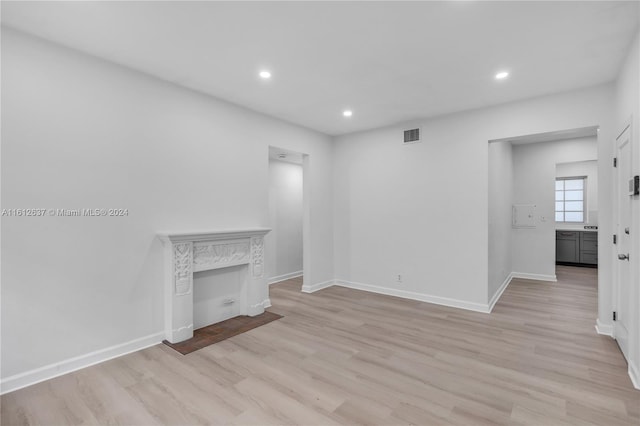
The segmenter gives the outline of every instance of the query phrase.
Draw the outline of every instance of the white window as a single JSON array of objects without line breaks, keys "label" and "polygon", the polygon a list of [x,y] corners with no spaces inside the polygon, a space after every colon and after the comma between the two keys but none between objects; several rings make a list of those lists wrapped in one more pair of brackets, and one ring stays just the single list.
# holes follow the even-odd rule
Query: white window
[{"label": "white window", "polygon": [[586,177],[571,177],[569,178],[557,178],[555,185],[555,222],[561,222],[585,223],[585,212],[586,202],[585,197]]}]

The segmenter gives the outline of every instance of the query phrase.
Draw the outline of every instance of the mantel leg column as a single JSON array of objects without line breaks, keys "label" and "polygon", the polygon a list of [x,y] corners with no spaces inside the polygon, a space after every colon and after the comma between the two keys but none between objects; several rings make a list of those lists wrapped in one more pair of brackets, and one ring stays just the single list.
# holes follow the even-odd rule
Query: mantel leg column
[{"label": "mantel leg column", "polygon": [[268,302],[268,293],[266,278],[264,272],[264,237],[251,237],[251,260],[250,269],[247,280],[247,315],[252,316],[258,315],[264,312],[265,303]]},{"label": "mantel leg column", "polygon": [[165,293],[167,298],[165,314],[167,315],[165,331],[166,338],[170,343],[175,343],[187,340],[193,337],[193,244],[189,242],[176,243],[168,244],[166,248],[168,260],[167,265],[170,270],[166,275],[166,285],[169,287]]}]

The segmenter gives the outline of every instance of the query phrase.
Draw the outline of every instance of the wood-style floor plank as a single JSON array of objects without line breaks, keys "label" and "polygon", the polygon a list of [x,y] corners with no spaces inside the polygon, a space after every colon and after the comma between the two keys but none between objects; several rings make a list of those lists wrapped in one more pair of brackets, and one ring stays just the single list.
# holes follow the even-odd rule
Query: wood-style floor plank
[{"label": "wood-style floor plank", "polygon": [[1,396],[1,420],[3,425],[121,424],[125,425],[180,424],[278,425],[282,424],[445,425],[640,425],[640,392],[632,388],[623,357],[612,339],[594,333],[597,305],[596,270],[558,266],[558,283],[514,279],[489,315],[336,287],[309,294],[300,293],[301,279],[292,279],[271,287],[272,312],[285,316],[281,319],[184,356],[163,344]]}]

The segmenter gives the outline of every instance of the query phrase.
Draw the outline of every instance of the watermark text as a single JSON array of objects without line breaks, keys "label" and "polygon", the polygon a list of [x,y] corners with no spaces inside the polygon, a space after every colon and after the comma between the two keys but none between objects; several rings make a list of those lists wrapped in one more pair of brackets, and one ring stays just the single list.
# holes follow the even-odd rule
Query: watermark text
[{"label": "watermark text", "polygon": [[123,208],[79,208],[75,209],[55,208],[11,208],[7,209],[2,209],[1,214],[2,217],[84,217],[122,217],[129,216],[129,209]]}]

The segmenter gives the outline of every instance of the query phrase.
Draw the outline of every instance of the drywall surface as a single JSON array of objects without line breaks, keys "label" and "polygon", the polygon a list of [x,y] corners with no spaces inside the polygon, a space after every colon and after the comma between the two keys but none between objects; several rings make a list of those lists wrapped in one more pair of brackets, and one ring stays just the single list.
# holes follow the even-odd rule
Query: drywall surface
[{"label": "drywall surface", "polygon": [[[598,144],[609,146],[613,132],[611,123],[613,95],[612,84],[559,94],[359,133],[338,137],[334,146],[335,266],[337,280],[376,286],[390,292],[404,291],[425,296],[433,296],[482,305],[488,303],[489,223],[489,141],[547,132],[600,125]],[[403,130],[420,126],[422,139],[420,143],[403,145]],[[600,207],[600,221],[611,221],[610,211]],[[603,266],[610,270],[610,263]]]},{"label": "drywall surface", "polygon": [[[627,124],[631,124],[632,156],[632,175],[640,175],[640,44],[640,31],[636,36],[621,70],[616,86],[616,122],[616,137],[621,132]],[[630,302],[629,311],[635,315],[629,323],[633,329],[629,331],[629,341],[630,353],[629,366],[634,378],[636,387],[640,388],[640,289],[638,283],[640,283],[640,224],[640,199],[636,195],[631,202],[631,215],[632,219],[631,228],[637,236],[632,241],[629,255],[631,270],[631,282],[636,284],[630,287],[634,293],[630,295]],[[599,320],[610,319],[611,311],[615,310],[615,304],[612,300],[610,305],[606,305],[604,310],[600,310]],[[604,306],[602,295],[599,294],[599,303]],[[599,257],[601,255],[602,245],[599,245]]]},{"label": "drywall surface", "polygon": [[489,183],[488,206],[489,210],[488,249],[489,268],[488,273],[488,301],[492,298],[513,272],[512,247],[511,242],[512,222],[511,218],[513,199],[513,181],[514,177],[513,164],[513,149],[510,142],[495,142],[489,144]]},{"label": "drywall surface", "polygon": [[4,378],[162,332],[164,311],[162,243],[156,238],[156,233],[266,227],[269,222],[268,146],[273,145],[309,154],[310,220],[309,249],[312,266],[306,279],[313,283],[333,279],[332,186],[332,142],[329,137],[246,110],[122,67],[3,28],[2,43],[2,207],[6,209],[34,208],[51,209],[127,209],[123,216],[71,217],[58,215],[39,217],[2,217],[2,374]]},{"label": "drywall surface", "polygon": [[275,160],[269,160],[269,198],[270,220],[269,225],[272,230],[266,238],[266,243],[268,248],[267,267],[267,273],[270,281],[282,279],[300,274],[303,268],[303,170],[301,165]]},{"label": "drywall surface", "polygon": [[513,151],[514,184],[513,204],[532,204],[536,205],[534,221],[535,228],[514,228],[512,232],[513,272],[551,278],[555,277],[555,190],[556,164],[574,161],[597,160],[597,139],[592,137],[540,143],[534,143],[514,146]]},{"label": "drywall surface", "polygon": [[[589,225],[598,226],[598,167],[597,160],[591,160],[589,161],[579,161],[562,163],[556,164],[556,178],[579,177],[586,177],[586,193],[585,195],[586,209],[585,223],[576,224],[566,223],[556,223],[556,229],[572,229],[583,230],[585,225]],[[596,143],[596,137],[592,139]]]}]

